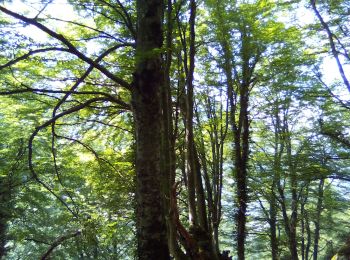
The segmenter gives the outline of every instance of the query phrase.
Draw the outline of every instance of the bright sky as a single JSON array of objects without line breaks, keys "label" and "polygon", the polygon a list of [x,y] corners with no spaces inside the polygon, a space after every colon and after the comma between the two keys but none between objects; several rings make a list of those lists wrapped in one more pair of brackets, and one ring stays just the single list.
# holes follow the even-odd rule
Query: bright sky
[{"label": "bright sky", "polygon": [[[72,7],[64,0],[52,0],[50,4],[47,5],[43,13],[44,14],[49,14],[56,18],[68,20],[71,20],[77,17],[74,13],[74,11]],[[4,4],[9,8],[10,8],[15,11],[22,12],[22,11],[29,12],[29,13],[25,14],[30,17],[36,16],[40,10],[44,7],[44,4],[43,4],[38,1],[31,1],[15,0],[10,3]],[[43,15],[42,15],[38,17],[43,17]]]}]

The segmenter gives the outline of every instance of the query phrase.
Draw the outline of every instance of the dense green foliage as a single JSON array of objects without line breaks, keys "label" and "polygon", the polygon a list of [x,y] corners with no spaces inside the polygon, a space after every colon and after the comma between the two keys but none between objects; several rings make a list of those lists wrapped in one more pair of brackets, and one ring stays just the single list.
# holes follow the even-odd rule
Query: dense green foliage
[{"label": "dense green foliage", "polygon": [[[350,84],[349,63],[350,5],[346,0],[316,1],[241,0],[164,1],[164,46],[147,52],[136,51],[137,19],[136,0],[54,1],[0,1],[0,259],[45,259],[47,253],[53,259],[136,259],[138,217],[136,207],[137,186],[135,181],[136,145],[134,108],[136,104],[131,103],[135,76],[135,66],[152,57],[161,56],[164,81],[160,95],[162,115],[160,168],[162,172],[161,184],[168,230],[170,252],[179,259],[190,259],[185,239],[172,220],[178,220],[204,251],[202,244],[209,241],[214,247],[207,251],[214,255],[228,249],[233,257],[254,259],[329,259],[339,251],[338,255],[345,254],[350,235],[349,165],[350,161]],[[171,215],[176,211],[171,196],[173,191],[176,195],[179,216]],[[203,228],[209,238],[192,231],[198,227]]]}]

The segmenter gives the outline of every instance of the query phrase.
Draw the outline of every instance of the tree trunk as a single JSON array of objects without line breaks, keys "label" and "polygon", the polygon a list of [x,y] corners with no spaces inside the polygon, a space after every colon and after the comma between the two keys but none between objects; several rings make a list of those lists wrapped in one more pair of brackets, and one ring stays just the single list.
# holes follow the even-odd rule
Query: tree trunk
[{"label": "tree trunk", "polygon": [[308,213],[309,212],[305,211],[305,223],[307,235],[307,241],[305,249],[305,259],[309,259],[309,255],[311,243],[311,234],[310,223],[308,215]]},{"label": "tree trunk", "polygon": [[166,217],[168,244],[171,257],[172,256],[176,259],[187,259],[184,253],[181,249],[177,241],[177,232],[170,203],[171,189],[175,183],[175,162],[176,158],[175,151],[175,136],[173,122],[172,104],[171,95],[170,70],[172,62],[172,51],[173,29],[173,15],[172,0],[167,0],[166,25],[166,52],[164,64],[164,82],[161,93],[162,121],[162,140],[161,165],[163,193],[167,195],[164,198],[164,205]]},{"label": "tree trunk", "polygon": [[274,153],[273,176],[273,180],[271,186],[270,213],[269,211],[270,217],[269,223],[270,225],[270,242],[272,258],[274,260],[279,260],[279,249],[277,233],[277,215],[278,207],[277,195],[278,189],[281,179],[281,159],[284,149],[284,143],[281,137],[281,122],[279,114],[280,109],[279,106],[280,101],[277,98],[274,102],[274,113],[272,116],[272,122],[274,122]]},{"label": "tree trunk", "polygon": [[6,250],[5,246],[7,241],[7,223],[10,217],[11,203],[10,204],[11,196],[11,182],[8,177],[2,178],[0,176],[0,259],[2,259],[6,254]]},{"label": "tree trunk", "polygon": [[245,260],[245,249],[246,227],[246,215],[248,198],[247,187],[247,170],[249,133],[248,114],[248,97],[242,93],[240,105],[241,105],[240,111],[239,128],[234,130],[235,140],[235,152],[236,156],[235,160],[236,178],[236,190],[238,205],[238,209],[236,215],[237,247],[238,260]]},{"label": "tree trunk", "polygon": [[292,197],[291,206],[291,215],[289,223],[290,227],[289,244],[292,260],[297,260],[298,258],[297,245],[297,236],[296,232],[297,220],[298,197],[297,190],[297,178],[293,161],[292,160],[292,149],[291,144],[290,133],[288,127],[287,119],[285,117],[284,122],[286,141],[286,145],[288,165],[290,176],[290,181]]},{"label": "tree trunk", "polygon": [[163,38],[162,24],[163,14],[163,0],[138,0],[137,4],[138,26],[136,51],[137,61],[133,84],[132,101],[134,115],[136,136],[136,171],[137,227],[138,259],[142,260],[157,259],[170,259],[167,241],[167,234],[164,215],[163,204],[163,195],[161,191],[160,153],[161,149],[161,135],[160,131],[161,127],[161,113],[160,98],[161,88],[163,81],[161,50]]},{"label": "tree trunk", "polygon": [[275,197],[276,195],[274,191],[275,188],[273,186],[270,203],[270,217],[269,221],[270,229],[270,242],[271,250],[272,260],[277,260],[279,259],[278,254],[278,245],[277,232],[276,234],[277,228],[277,210],[276,199]]},{"label": "tree trunk", "polygon": [[[306,203],[309,196],[309,184],[306,185],[305,191],[302,198],[301,199],[300,208],[301,228],[301,237],[302,235],[301,242],[301,254],[302,260],[307,260],[308,258],[308,241],[309,236],[308,227],[309,224],[308,223],[307,211],[305,208]],[[305,240],[305,233],[307,238],[305,242]]]},{"label": "tree trunk", "polygon": [[323,177],[320,181],[318,189],[318,196],[317,205],[316,218],[314,222],[315,226],[314,237],[313,259],[316,260],[317,260],[318,255],[318,251],[320,234],[320,220],[322,209],[323,200],[323,196],[324,190],[323,191],[324,185],[324,180]]},{"label": "tree trunk", "polygon": [[6,219],[2,212],[0,212],[0,259],[1,259],[5,256],[6,250],[5,252],[6,236],[7,227],[6,223]]},{"label": "tree trunk", "polygon": [[[238,122],[235,122],[234,115],[231,114],[233,130],[235,150],[235,158],[236,190],[236,197],[238,205],[238,209],[236,215],[236,224],[237,254],[239,260],[244,260],[245,256],[246,223],[247,219],[246,214],[247,210],[248,196],[247,180],[248,172],[249,137],[250,133],[249,122],[249,114],[248,110],[249,104],[249,90],[252,74],[257,60],[250,64],[252,54],[249,48],[251,39],[245,25],[243,25],[240,32],[242,44],[240,52],[242,60],[242,78],[239,84],[239,111]],[[235,104],[231,101],[231,106],[234,106],[231,113],[236,110]]]}]

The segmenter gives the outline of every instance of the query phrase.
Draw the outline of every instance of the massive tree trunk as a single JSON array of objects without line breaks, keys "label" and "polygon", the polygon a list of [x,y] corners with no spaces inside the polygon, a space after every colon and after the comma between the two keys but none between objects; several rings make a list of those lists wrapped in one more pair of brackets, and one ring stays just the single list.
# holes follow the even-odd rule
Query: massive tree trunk
[{"label": "massive tree trunk", "polygon": [[163,13],[163,0],[138,0],[137,5],[138,25],[136,54],[137,58],[136,69],[134,75],[132,99],[136,133],[136,173],[137,227],[138,259],[170,259],[167,241],[167,236],[163,206],[163,198],[161,190],[160,155],[161,145],[160,141],[161,117],[160,95],[162,83],[164,78],[162,72],[161,66],[162,62],[160,53],[163,39],[162,23]]}]

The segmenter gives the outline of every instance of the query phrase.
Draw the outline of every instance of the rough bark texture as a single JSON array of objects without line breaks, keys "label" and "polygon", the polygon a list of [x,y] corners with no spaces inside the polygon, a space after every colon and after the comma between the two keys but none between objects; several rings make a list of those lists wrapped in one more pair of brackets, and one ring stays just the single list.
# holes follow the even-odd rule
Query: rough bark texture
[{"label": "rough bark texture", "polygon": [[167,241],[165,220],[162,202],[163,198],[160,185],[161,178],[160,167],[160,152],[161,146],[160,141],[161,117],[160,94],[163,78],[161,66],[162,62],[161,58],[162,36],[163,1],[159,0],[138,0],[137,5],[138,25],[136,54],[137,58],[136,70],[134,76],[132,99],[136,133],[136,143],[137,147],[136,154],[137,220],[138,259],[170,259]]}]

